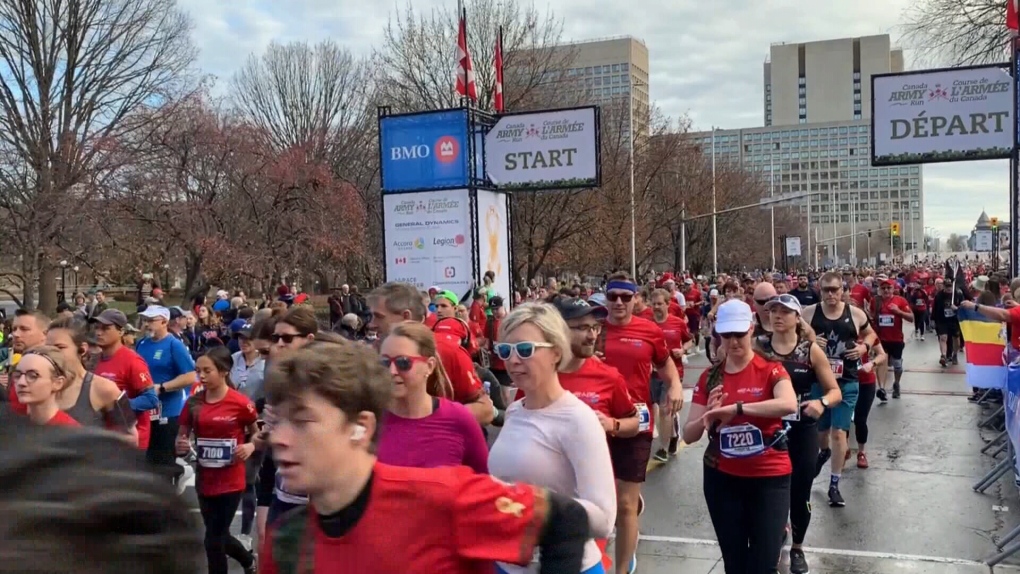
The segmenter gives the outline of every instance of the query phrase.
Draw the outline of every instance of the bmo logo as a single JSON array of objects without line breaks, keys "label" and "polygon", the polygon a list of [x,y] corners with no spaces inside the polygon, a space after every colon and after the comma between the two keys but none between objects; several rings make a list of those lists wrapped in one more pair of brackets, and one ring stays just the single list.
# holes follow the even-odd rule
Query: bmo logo
[{"label": "bmo logo", "polygon": [[459,154],[459,144],[457,140],[450,136],[442,136],[435,142],[435,156],[438,162],[446,164],[456,160]]},{"label": "bmo logo", "polygon": [[442,136],[436,140],[433,146],[422,144],[407,146],[396,146],[391,148],[390,155],[392,161],[410,161],[427,159],[434,156],[439,163],[446,164],[456,161],[459,155],[459,142],[453,136]]}]

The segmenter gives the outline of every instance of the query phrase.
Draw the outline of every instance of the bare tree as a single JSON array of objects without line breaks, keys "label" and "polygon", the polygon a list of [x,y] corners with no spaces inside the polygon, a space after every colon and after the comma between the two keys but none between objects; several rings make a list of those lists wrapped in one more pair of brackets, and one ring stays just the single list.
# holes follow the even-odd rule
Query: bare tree
[{"label": "bare tree", "polygon": [[34,306],[36,279],[39,285],[39,307],[52,310],[56,300],[55,270],[49,249],[64,227],[66,214],[88,193],[87,178],[105,162],[110,144],[146,126],[129,120],[132,112],[157,103],[182,89],[195,54],[190,38],[190,22],[172,0],[13,0],[0,3],[0,213],[8,219],[0,224],[8,230],[7,247],[17,251],[21,259],[19,276],[25,306]]},{"label": "bare tree", "polygon": [[960,252],[967,251],[968,244],[967,237],[956,233],[953,233],[949,235],[946,243],[948,251],[953,252]]},{"label": "bare tree", "polygon": [[998,63],[1008,60],[1009,34],[1005,24],[1005,2],[1000,0],[922,0],[904,12],[904,41],[916,49],[918,61],[927,65],[946,66]]},{"label": "bare tree", "polygon": [[[493,65],[497,30],[503,26],[504,98],[508,111],[520,109],[527,102],[535,100],[535,92],[559,75],[565,75],[575,56],[575,50],[560,45],[563,23],[551,13],[542,14],[534,6],[515,0],[475,0],[466,2],[469,46],[474,66],[479,98],[478,106],[483,109],[491,108],[495,76]],[[387,102],[402,111],[414,111],[455,107],[459,104],[454,89],[458,19],[455,9],[445,7],[432,10],[428,15],[416,12],[409,1],[403,14],[392,19],[387,26],[382,46],[374,59],[380,63],[379,85],[383,88]]]}]

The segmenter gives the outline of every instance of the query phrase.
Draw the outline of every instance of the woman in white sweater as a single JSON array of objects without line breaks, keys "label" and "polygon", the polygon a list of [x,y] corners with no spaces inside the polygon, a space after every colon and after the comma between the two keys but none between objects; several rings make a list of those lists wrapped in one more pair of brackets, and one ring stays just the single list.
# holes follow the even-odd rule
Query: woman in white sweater
[{"label": "woman in white sweater", "polygon": [[[544,303],[530,303],[519,306],[502,320],[494,350],[505,363],[507,371],[515,386],[526,392],[526,398],[511,404],[507,410],[506,421],[490,453],[489,470],[492,475],[505,481],[531,483],[574,498],[587,510],[592,538],[586,546],[581,572],[585,574],[603,574],[602,554],[593,539],[609,537],[616,515],[616,497],[612,465],[604,431],[594,411],[574,395],[561,387],[557,373],[558,366],[568,361],[571,355],[567,325],[554,307]],[[512,574],[536,572],[534,564],[529,568],[499,563],[498,572]]]}]

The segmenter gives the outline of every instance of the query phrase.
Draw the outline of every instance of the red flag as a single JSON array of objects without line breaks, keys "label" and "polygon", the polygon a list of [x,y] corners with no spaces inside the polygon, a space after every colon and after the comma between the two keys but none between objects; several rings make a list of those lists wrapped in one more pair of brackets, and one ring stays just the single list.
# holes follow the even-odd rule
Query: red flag
[{"label": "red flag", "polygon": [[1007,28],[1015,32],[1020,31],[1020,18],[1018,18],[1018,13],[1020,13],[1020,9],[1018,9],[1018,0],[1007,0],[1006,5],[1006,24]]},{"label": "red flag", "polygon": [[496,43],[494,60],[495,68],[494,108],[497,113],[504,113],[503,84],[503,67],[502,44],[502,28],[500,27],[498,34]]},{"label": "red flag", "polygon": [[472,101],[477,101],[477,91],[474,72],[467,43],[466,24],[466,12],[462,12],[459,22],[458,43],[458,62],[456,84],[456,93],[461,96],[469,98]]}]

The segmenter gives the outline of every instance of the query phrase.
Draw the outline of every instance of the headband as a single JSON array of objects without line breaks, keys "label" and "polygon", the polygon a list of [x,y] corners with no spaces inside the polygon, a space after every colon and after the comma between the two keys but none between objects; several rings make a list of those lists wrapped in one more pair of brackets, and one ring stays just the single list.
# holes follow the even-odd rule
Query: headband
[{"label": "headband", "polygon": [[606,287],[607,292],[614,289],[621,290],[625,290],[635,294],[638,290],[637,286],[633,283],[628,281],[620,280],[615,280],[609,282]]}]

